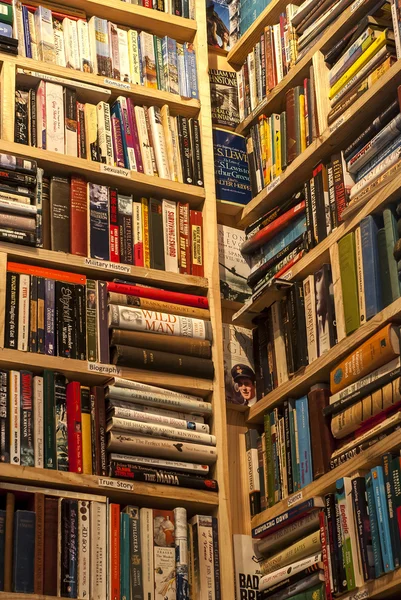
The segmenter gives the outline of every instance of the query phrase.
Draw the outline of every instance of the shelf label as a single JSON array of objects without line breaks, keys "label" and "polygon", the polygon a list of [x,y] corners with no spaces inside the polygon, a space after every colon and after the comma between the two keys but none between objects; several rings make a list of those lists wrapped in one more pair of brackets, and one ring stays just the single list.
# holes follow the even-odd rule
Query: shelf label
[{"label": "shelf label", "polygon": [[303,496],[302,491],[300,491],[288,498],[287,504],[288,508],[292,507],[295,504],[301,500]]},{"label": "shelf label", "polygon": [[101,163],[99,166],[100,166],[100,172],[102,172],[106,173],[125,178],[125,179],[130,178],[130,170],[124,168],[111,166],[106,164]]},{"label": "shelf label", "polygon": [[120,480],[116,480],[107,478],[99,478],[98,480],[98,484],[99,486],[108,488],[124,490],[129,491],[133,491],[134,489],[134,484],[130,482]]},{"label": "shelf label", "polygon": [[280,184],[280,176],[278,176],[271,182],[267,185],[266,190],[267,194],[269,193],[276,187]]},{"label": "shelf label", "polygon": [[91,362],[87,361],[87,367],[88,371],[93,372],[100,374],[111,375],[115,375],[119,376],[122,374],[122,370],[114,365],[110,365],[102,364],[95,362]]},{"label": "shelf label", "polygon": [[351,15],[356,10],[363,4],[365,0],[355,0],[351,6]]},{"label": "shelf label", "polygon": [[110,86],[120,89],[130,91],[131,87],[130,83],[119,81],[113,79],[105,78],[104,80],[104,84]]},{"label": "shelf label", "polygon": [[330,128],[330,134],[332,133],[343,124],[345,120],[344,115],[337,120],[335,122]]},{"label": "shelf label", "polygon": [[85,258],[84,264],[87,266],[98,267],[107,270],[128,273],[132,272],[130,266],[118,263],[114,263],[112,262],[89,258]]}]

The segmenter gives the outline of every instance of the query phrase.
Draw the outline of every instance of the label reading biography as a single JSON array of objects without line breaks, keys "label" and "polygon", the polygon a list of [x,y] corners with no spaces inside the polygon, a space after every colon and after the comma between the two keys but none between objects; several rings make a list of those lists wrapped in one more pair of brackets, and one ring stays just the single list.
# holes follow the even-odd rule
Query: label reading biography
[{"label": "label reading biography", "polygon": [[132,88],[131,87],[130,83],[115,80],[107,78],[104,78],[104,84],[107,85],[120,89],[126,90],[130,90]]},{"label": "label reading biography", "polygon": [[290,507],[292,506],[301,500],[302,500],[303,495],[301,490],[295,494],[289,497],[287,502],[287,506]]},{"label": "label reading biography", "polygon": [[116,489],[120,489],[129,491],[133,491],[134,489],[134,484],[130,482],[124,481],[105,478],[99,478],[98,481],[98,485],[103,487]]},{"label": "label reading biography", "polygon": [[269,193],[276,187],[280,184],[280,176],[278,176],[271,182],[267,185],[266,190],[267,194]]},{"label": "label reading biography", "polygon": [[87,365],[88,371],[93,372],[100,373],[98,374],[115,375],[120,376],[122,372],[122,370],[114,365],[110,365],[102,364],[95,362],[90,362],[88,361]]},{"label": "label reading biography", "polygon": [[130,177],[130,170],[124,168],[111,166],[106,164],[101,163],[100,165],[99,163],[100,171],[106,173],[125,178],[126,179]]},{"label": "label reading biography", "polygon": [[85,258],[84,264],[88,266],[97,267],[107,270],[128,273],[132,272],[130,266],[118,263],[114,263],[112,262],[89,258]]}]

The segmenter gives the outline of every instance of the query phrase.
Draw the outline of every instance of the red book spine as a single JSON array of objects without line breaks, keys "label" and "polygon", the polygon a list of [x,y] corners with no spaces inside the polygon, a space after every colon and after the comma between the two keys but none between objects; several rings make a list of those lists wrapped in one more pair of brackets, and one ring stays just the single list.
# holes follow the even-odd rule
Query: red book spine
[{"label": "red book spine", "polygon": [[270,26],[266,26],[264,31],[265,43],[265,53],[266,75],[266,96],[274,87],[274,67],[272,50],[271,41],[271,37]]},{"label": "red book spine", "polygon": [[88,252],[87,243],[87,184],[85,180],[76,176],[72,176],[70,186],[70,250],[72,254],[82,256],[87,256]]},{"label": "red book spine", "polygon": [[178,203],[179,247],[179,270],[181,274],[190,274],[191,270],[191,252],[189,238],[189,204]]},{"label": "red book spine", "polygon": [[302,258],[305,252],[306,251],[302,250],[300,252],[295,255],[297,256],[295,256],[274,275],[274,278],[277,279],[281,278],[288,270]]},{"label": "red book spine", "polygon": [[118,193],[116,189],[110,189],[109,200],[109,205],[110,224],[109,228],[110,242],[110,258],[111,262],[120,263],[120,251],[118,219],[118,208],[117,203]]},{"label": "red book spine", "polygon": [[279,21],[280,26],[281,48],[282,57],[283,73],[284,77],[288,72],[286,56],[285,43],[285,36],[286,20],[286,16],[283,12],[280,16],[280,23]]},{"label": "red book spine", "polygon": [[144,7],[153,9],[153,4],[151,0],[142,0],[142,6]]},{"label": "red book spine", "polygon": [[203,242],[203,217],[201,211],[190,210],[190,226],[191,248],[191,274],[196,276],[203,277],[204,275],[204,265]]},{"label": "red book spine", "polygon": [[190,306],[209,309],[208,301],[206,297],[159,289],[153,288],[145,288],[140,286],[114,282],[107,282],[107,289],[108,291],[151,299],[180,304],[186,306]]},{"label": "red book spine", "polygon": [[67,385],[67,416],[68,444],[69,472],[82,473],[83,471],[82,435],[81,416],[81,399],[80,382],[72,382]]},{"label": "red book spine", "polygon": [[120,600],[120,505],[112,503],[110,506],[110,571],[110,600]]},{"label": "red book spine", "polygon": [[323,563],[325,584],[326,594],[326,600],[332,600],[331,579],[330,574],[330,570],[329,557],[327,549],[327,541],[328,539],[326,527],[326,519],[325,512],[322,510],[319,514],[320,531],[322,548],[322,557]]},{"label": "red book spine", "polygon": [[93,392],[95,399],[95,406],[96,422],[98,429],[97,434],[99,442],[99,460],[97,463],[99,466],[99,470],[98,474],[104,476],[107,474],[106,456],[106,414],[104,392],[103,387],[97,386],[93,388]]}]

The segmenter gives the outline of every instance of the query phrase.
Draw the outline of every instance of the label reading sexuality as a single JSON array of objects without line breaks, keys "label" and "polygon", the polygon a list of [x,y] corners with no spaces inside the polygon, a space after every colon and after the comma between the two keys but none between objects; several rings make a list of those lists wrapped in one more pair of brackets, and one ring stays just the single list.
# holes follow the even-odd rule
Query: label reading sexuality
[{"label": "label reading sexuality", "polygon": [[100,171],[106,173],[125,178],[125,179],[130,178],[130,170],[124,168],[111,166],[106,164],[101,163],[99,166],[100,167]]}]

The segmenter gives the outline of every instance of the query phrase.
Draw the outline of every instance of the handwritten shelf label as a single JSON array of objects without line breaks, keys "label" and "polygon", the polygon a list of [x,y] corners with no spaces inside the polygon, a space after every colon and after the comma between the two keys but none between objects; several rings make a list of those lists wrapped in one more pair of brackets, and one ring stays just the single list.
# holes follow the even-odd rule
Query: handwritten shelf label
[{"label": "handwritten shelf label", "polygon": [[336,121],[335,122],[330,128],[330,134],[334,132],[337,129],[343,124],[345,120],[344,116],[342,116]]},{"label": "handwritten shelf label", "polygon": [[280,177],[281,176],[277,177],[266,187],[266,191],[268,195],[275,187],[277,187],[280,183]]},{"label": "handwritten shelf label", "polygon": [[300,491],[288,498],[287,505],[289,507],[291,507],[302,499],[303,496],[302,491]]},{"label": "handwritten shelf label", "polygon": [[100,171],[106,173],[121,177],[126,179],[130,178],[130,170],[124,168],[111,166],[106,164],[101,163],[99,166],[100,166]]},{"label": "handwritten shelf label", "polygon": [[88,266],[97,267],[107,270],[128,273],[132,272],[130,266],[121,264],[119,263],[115,263],[107,261],[103,261],[96,259],[89,258],[85,258],[84,264]]},{"label": "handwritten shelf label", "polygon": [[105,478],[99,478],[98,483],[99,486],[108,488],[124,490],[129,491],[133,491],[134,489],[134,484],[130,482],[124,481]]},{"label": "handwritten shelf label", "polygon": [[114,365],[110,365],[102,364],[95,362],[89,362],[88,360],[87,367],[88,371],[93,372],[100,374],[111,375],[116,375],[121,376],[122,370]]},{"label": "handwritten shelf label", "polygon": [[361,6],[364,2],[364,0],[355,0],[351,6],[351,14]]},{"label": "handwritten shelf label", "polygon": [[104,79],[104,84],[107,85],[120,89],[126,90],[130,90],[132,88],[131,87],[130,83],[115,80],[107,78]]}]

